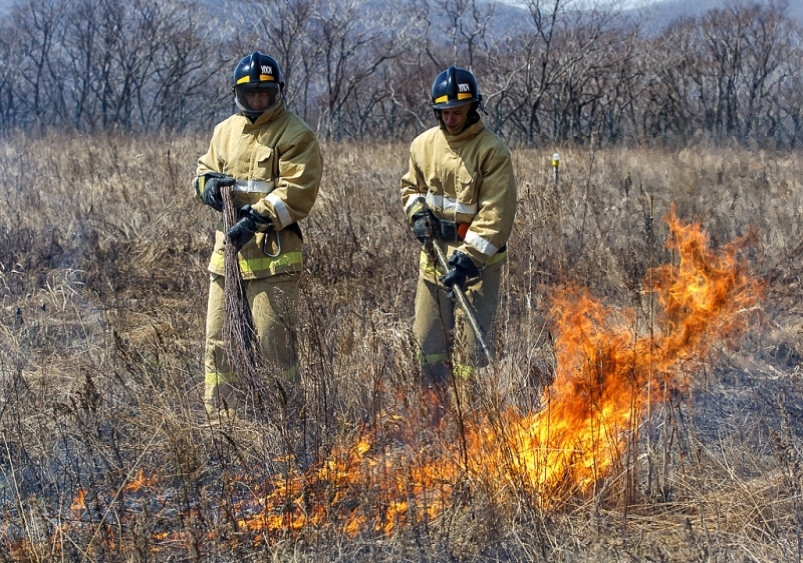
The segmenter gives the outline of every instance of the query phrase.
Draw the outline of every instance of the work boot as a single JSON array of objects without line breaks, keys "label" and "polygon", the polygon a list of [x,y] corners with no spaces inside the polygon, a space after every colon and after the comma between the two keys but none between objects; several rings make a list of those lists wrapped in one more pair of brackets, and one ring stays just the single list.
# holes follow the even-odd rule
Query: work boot
[{"label": "work boot", "polygon": [[481,403],[475,375],[469,376],[455,376],[449,389],[448,398],[448,402],[450,409],[456,417],[459,415],[464,418],[469,416],[480,408]]},{"label": "work boot", "polygon": [[432,430],[436,430],[440,428],[443,419],[448,409],[448,402],[449,386],[451,378],[451,373],[448,366],[445,362],[439,362],[434,364],[430,364],[422,366],[422,376],[423,381],[422,398],[424,405],[426,416],[424,424]]},{"label": "work boot", "polygon": [[236,420],[236,411],[223,406],[223,408],[206,409],[207,420],[205,425],[211,428],[230,428]]},{"label": "work boot", "polygon": [[229,383],[221,383],[214,385],[206,384],[204,399],[204,405],[208,416],[210,416],[220,411],[233,411],[223,416],[228,416],[236,410],[237,399],[234,387]]},{"label": "work boot", "polygon": [[229,384],[222,384],[214,386],[207,386],[204,399],[204,403],[206,418],[206,425],[213,427],[230,427],[236,418],[236,399],[234,388]]}]

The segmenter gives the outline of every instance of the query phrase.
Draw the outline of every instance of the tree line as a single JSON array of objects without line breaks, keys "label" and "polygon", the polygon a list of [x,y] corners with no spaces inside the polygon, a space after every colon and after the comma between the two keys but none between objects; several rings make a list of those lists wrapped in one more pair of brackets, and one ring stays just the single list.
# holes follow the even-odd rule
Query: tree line
[{"label": "tree line", "polygon": [[35,131],[54,128],[90,132],[114,128],[130,132],[205,130],[234,110],[230,76],[238,59],[257,49],[274,56],[283,69],[289,106],[326,139],[410,138],[433,123],[428,94],[434,75],[451,64],[469,68],[477,75],[484,98],[487,125],[514,145],[527,146],[559,142],[605,145],[636,143],[682,145],[698,141],[793,149],[803,142],[803,52],[800,23],[786,16],[783,4],[762,5],[739,2],[698,17],[680,18],[657,31],[645,28],[637,17],[611,9],[579,9],[578,0],[522,0],[517,7],[486,0],[413,0],[396,4],[373,0],[230,0],[222,4],[195,0],[21,0],[0,18],[0,129]]}]

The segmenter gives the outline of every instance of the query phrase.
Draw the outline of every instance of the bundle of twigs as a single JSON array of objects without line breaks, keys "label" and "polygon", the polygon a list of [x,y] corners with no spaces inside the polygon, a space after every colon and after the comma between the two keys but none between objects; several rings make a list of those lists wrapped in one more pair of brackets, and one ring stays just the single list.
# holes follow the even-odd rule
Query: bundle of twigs
[{"label": "bundle of twigs", "polygon": [[[254,391],[259,389],[262,381],[260,355],[257,350],[255,332],[251,313],[241,275],[237,256],[238,252],[231,243],[225,245],[225,299],[224,340],[228,357],[232,370],[236,373],[241,384]],[[225,233],[239,220],[230,187],[223,187],[222,192],[224,207],[223,216]],[[257,392],[255,399],[260,396]]]},{"label": "bundle of twigs", "polygon": [[[225,244],[225,299],[224,340],[226,344],[226,352],[232,369],[237,375],[240,387],[251,394],[257,411],[262,414],[272,411],[269,407],[271,394],[267,383],[268,365],[258,349],[253,320],[244,285],[241,278],[237,252],[231,244]],[[225,233],[238,221],[238,211],[234,204],[230,186],[221,189],[224,203],[223,216]],[[283,419],[287,423],[289,399],[285,384],[274,376],[272,379],[279,394],[280,413]],[[287,424],[277,424],[283,442],[288,452],[292,452],[298,458]]]}]

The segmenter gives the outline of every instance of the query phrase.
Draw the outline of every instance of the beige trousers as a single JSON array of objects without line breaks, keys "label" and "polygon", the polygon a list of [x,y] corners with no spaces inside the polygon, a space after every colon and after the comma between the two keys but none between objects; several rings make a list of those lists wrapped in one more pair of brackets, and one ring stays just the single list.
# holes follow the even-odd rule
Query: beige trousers
[{"label": "beige trousers", "polygon": [[[486,365],[486,359],[463,310],[449,298],[447,290],[419,276],[415,304],[414,337],[419,347],[420,360],[425,376],[432,379],[434,383],[443,384],[451,373],[468,377],[475,368]],[[467,284],[464,293],[478,323],[484,332],[486,343],[493,352],[493,321],[498,308],[502,268],[496,268]]]},{"label": "beige trousers", "polygon": [[[281,370],[286,380],[294,381],[298,379],[297,338],[298,274],[283,274],[269,277],[243,281],[247,300],[253,319],[258,348],[267,367]],[[223,335],[225,312],[225,277],[217,274],[211,274],[206,328],[205,363],[205,404],[210,413],[222,409],[235,409],[238,401],[236,390],[237,378],[229,362]]]}]

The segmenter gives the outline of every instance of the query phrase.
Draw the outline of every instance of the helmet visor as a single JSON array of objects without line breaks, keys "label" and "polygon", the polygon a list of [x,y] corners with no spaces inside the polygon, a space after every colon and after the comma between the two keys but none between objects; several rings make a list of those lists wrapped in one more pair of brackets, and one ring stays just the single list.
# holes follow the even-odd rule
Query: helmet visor
[{"label": "helmet visor", "polygon": [[235,96],[237,105],[243,112],[252,117],[260,114],[268,109],[272,108],[281,98],[281,90],[278,83],[268,82],[259,82],[261,83],[243,84],[235,87]]}]

